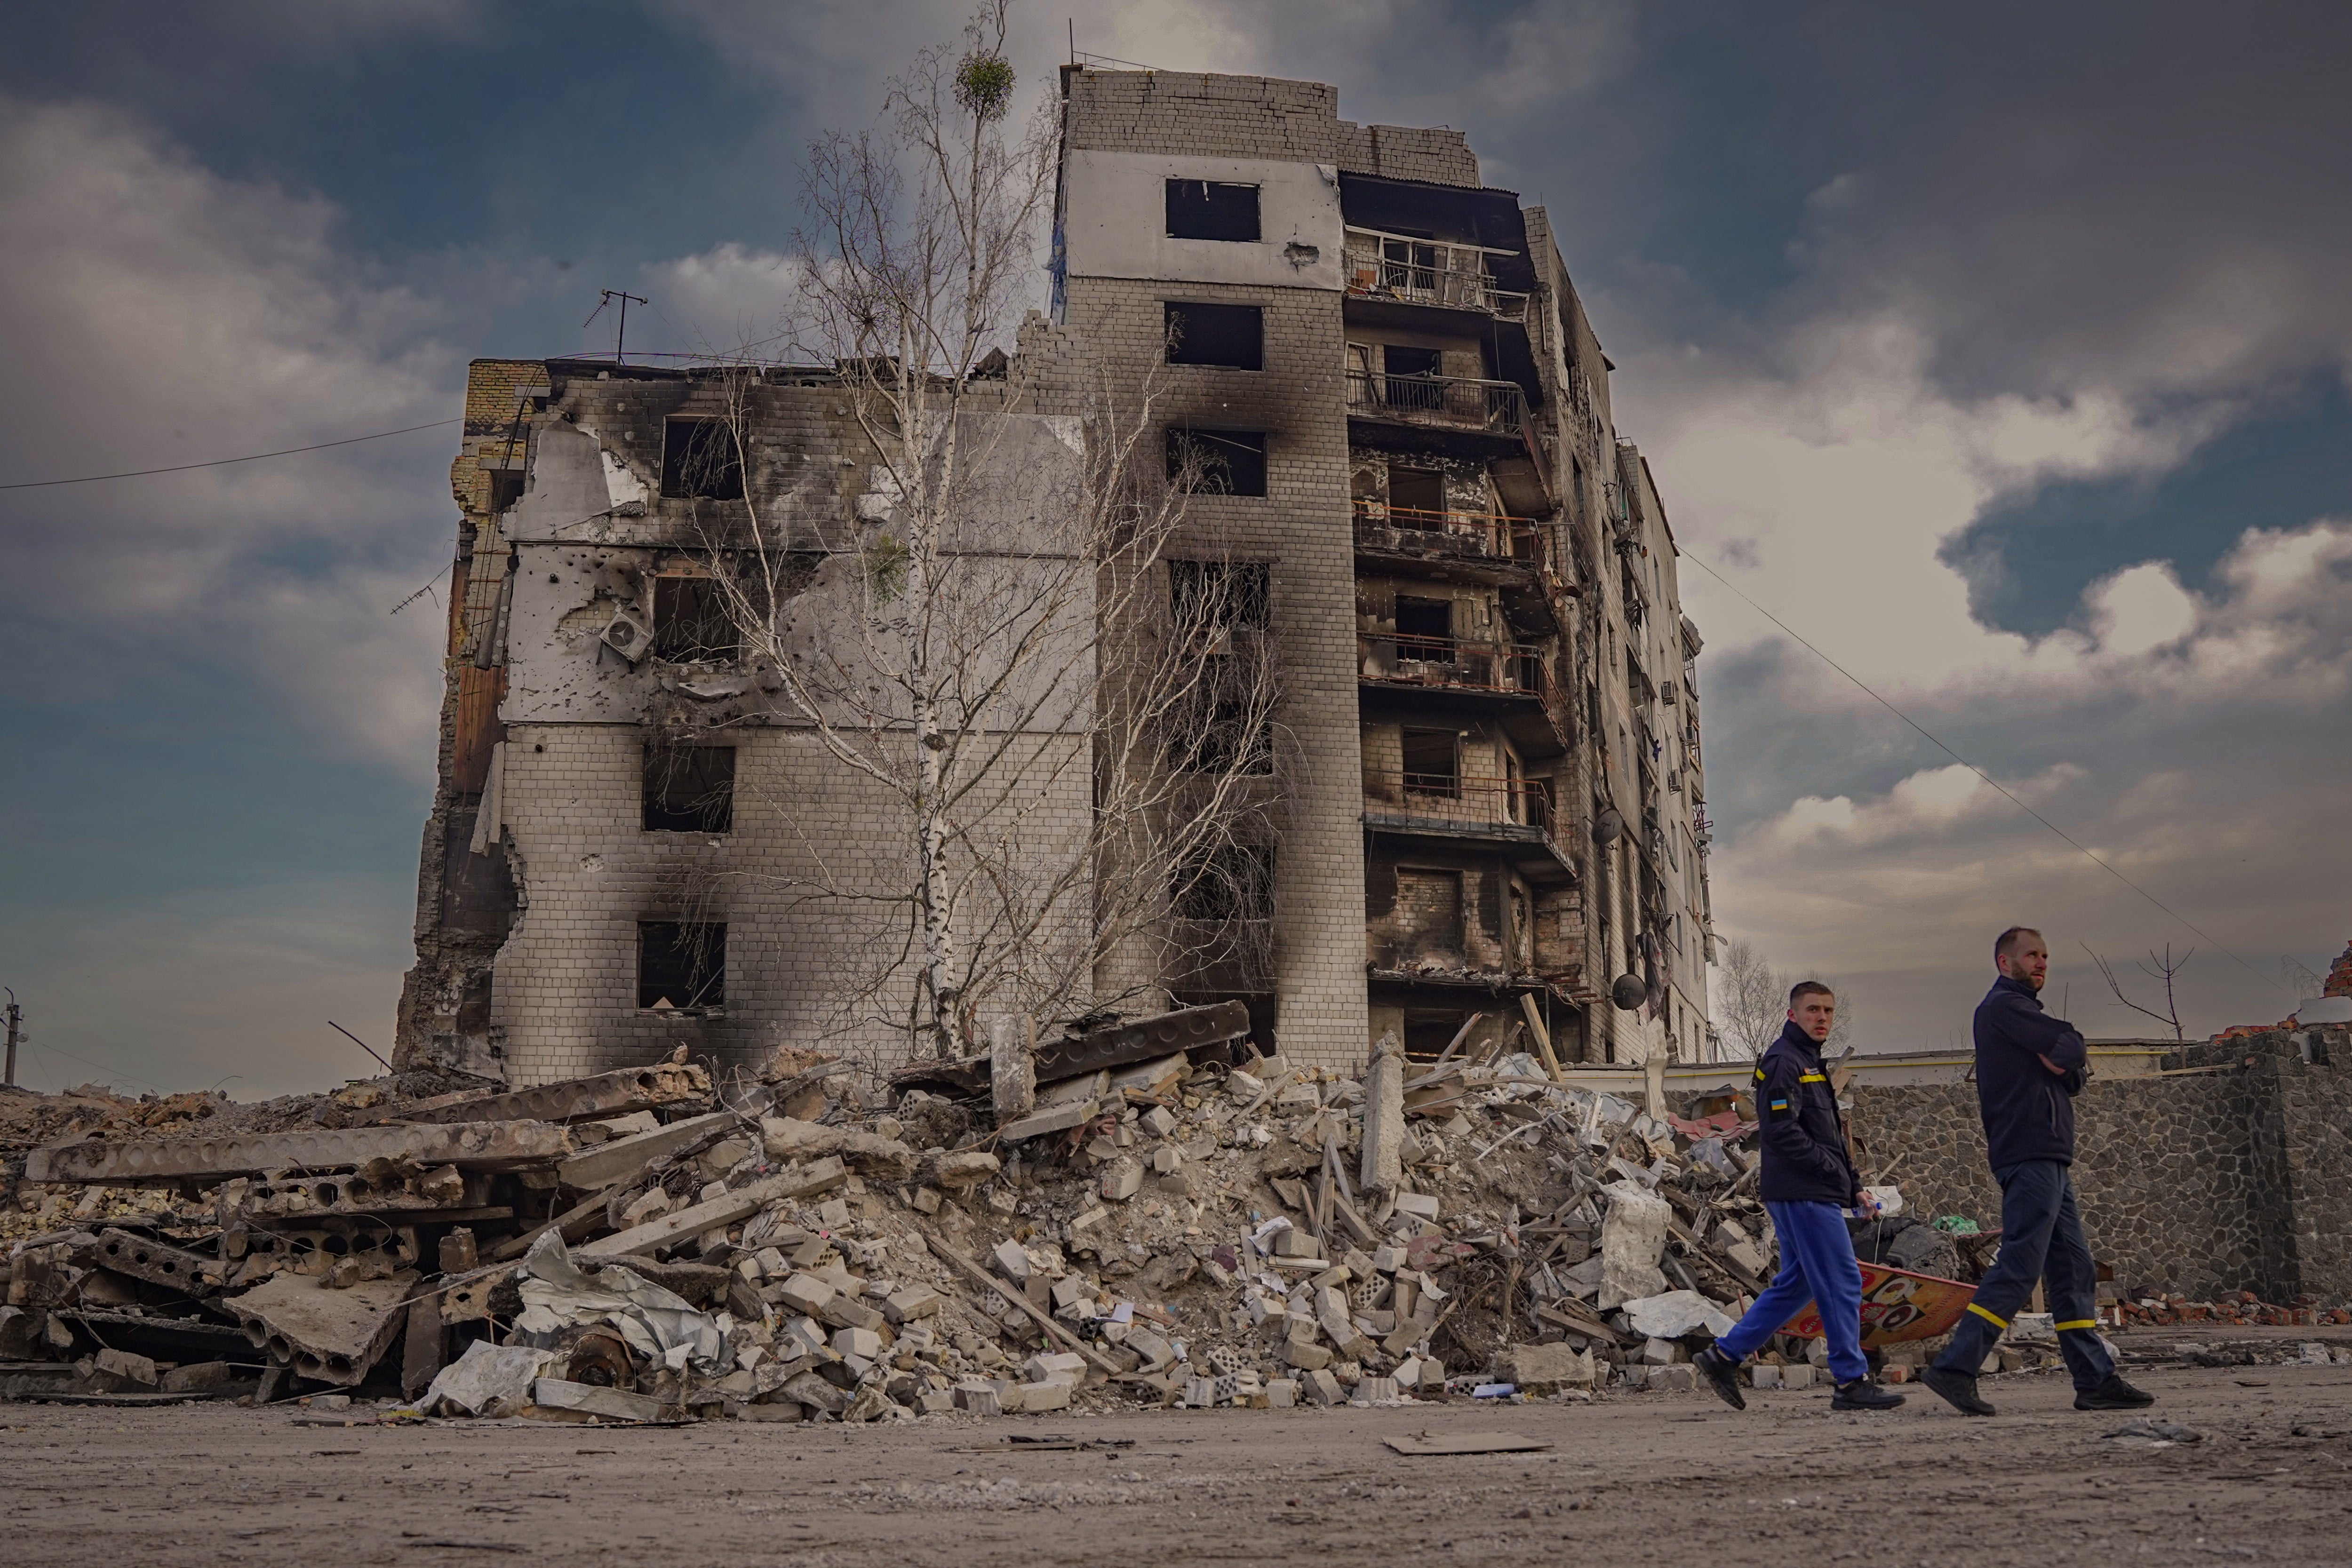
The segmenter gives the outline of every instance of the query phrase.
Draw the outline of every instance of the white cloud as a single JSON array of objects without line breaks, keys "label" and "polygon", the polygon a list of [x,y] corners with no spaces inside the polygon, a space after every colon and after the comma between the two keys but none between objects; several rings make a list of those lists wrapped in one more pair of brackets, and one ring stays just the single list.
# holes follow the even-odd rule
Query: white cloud
[{"label": "white cloud", "polygon": [[2198,604],[2180,584],[2170,561],[2150,561],[2126,568],[2093,583],[2082,595],[2100,652],[2123,656],[2143,654],[2181,640],[2196,626]]},{"label": "white cloud", "polygon": [[[0,473],[34,479],[204,461],[425,423],[457,412],[459,361],[435,335],[442,309],[379,277],[337,244],[334,209],[316,199],[212,172],[134,117],[90,103],[39,105],[0,99],[0,245],[10,257],[8,311],[0,318],[0,344],[13,372],[0,386]],[[384,612],[446,561],[455,519],[445,476],[455,427],[293,458],[15,494],[5,526],[17,580],[42,585],[27,614],[62,617],[131,638],[164,634],[189,659],[238,668],[295,701],[331,743],[428,771],[436,680],[436,617]]]},{"label": "white cloud", "polygon": [[781,356],[790,346],[778,339],[782,321],[794,304],[797,267],[793,258],[776,250],[749,247],[730,240],[705,252],[655,264],[644,269],[663,317],[684,334],[690,350],[722,355],[742,352],[760,358]]}]

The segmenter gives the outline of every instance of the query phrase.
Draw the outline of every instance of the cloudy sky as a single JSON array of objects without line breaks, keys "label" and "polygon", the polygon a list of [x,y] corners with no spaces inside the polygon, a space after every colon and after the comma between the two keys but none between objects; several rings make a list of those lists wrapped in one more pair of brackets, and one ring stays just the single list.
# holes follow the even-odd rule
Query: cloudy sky
[{"label": "cloudy sky", "polygon": [[[1068,46],[1146,65],[1334,80],[1350,119],[1466,129],[1493,183],[1548,204],[1612,357],[1620,431],[1648,452],[1686,549],[2205,934],[2191,932],[2009,803],[1686,560],[1686,605],[1701,627],[1717,923],[1781,965],[1838,976],[1874,1049],[1962,1040],[1991,932],[2020,920],[2051,932],[2053,996],[2095,1036],[2145,1023],[2105,1000],[2084,953],[2196,947],[2182,989],[2192,1030],[2284,1015],[2283,959],[2322,970],[2352,933],[2346,777],[2352,756],[2352,204],[2343,193],[2352,13],[2323,5],[1684,5],[1068,2],[1020,14],[1018,65],[1041,88]],[[606,285],[649,296],[631,341],[677,350],[738,341],[773,315],[807,138],[871,119],[887,73],[960,22],[957,4],[282,0],[190,8],[89,0],[20,17],[0,67],[0,485],[196,462],[453,418],[467,358],[609,347],[583,319]],[[0,490],[8,612],[0,617],[0,974],[27,1009],[25,1081],[277,1092],[368,1070],[327,1018],[387,1050],[432,768],[439,601],[388,612],[446,569],[453,534],[447,427],[292,458],[96,485]]]}]

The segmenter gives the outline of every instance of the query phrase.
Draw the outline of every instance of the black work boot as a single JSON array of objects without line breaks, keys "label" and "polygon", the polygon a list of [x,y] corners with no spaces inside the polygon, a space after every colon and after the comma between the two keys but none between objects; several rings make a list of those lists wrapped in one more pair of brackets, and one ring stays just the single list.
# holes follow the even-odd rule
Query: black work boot
[{"label": "black work boot", "polygon": [[2118,1374],[2111,1373],[2106,1379],[2095,1389],[2078,1392],[2074,1403],[2075,1409],[2085,1411],[2114,1411],[2142,1408],[2153,1404],[2155,1396],[2129,1384]]},{"label": "black work boot", "polygon": [[1718,1396],[1736,1410],[1745,1410],[1745,1401],[1738,1378],[1738,1363],[1713,1343],[1693,1354],[1692,1364]]},{"label": "black work boot", "polygon": [[1962,1372],[1931,1367],[1923,1372],[1922,1382],[1963,1415],[1990,1416],[1996,1414],[1995,1408],[1978,1395],[1976,1376]]},{"label": "black work boot", "polygon": [[1890,1392],[1867,1375],[1837,1385],[1832,1406],[1834,1411],[1889,1410],[1900,1407],[1906,1403],[1906,1396]]}]

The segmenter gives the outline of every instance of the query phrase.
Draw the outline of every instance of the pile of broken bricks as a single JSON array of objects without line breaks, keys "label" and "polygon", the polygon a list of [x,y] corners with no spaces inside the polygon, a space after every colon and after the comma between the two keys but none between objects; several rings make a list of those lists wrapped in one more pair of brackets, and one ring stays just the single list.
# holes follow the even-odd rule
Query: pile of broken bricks
[{"label": "pile of broken bricks", "polygon": [[[1568,1084],[1538,1036],[1539,1055],[1496,1045],[1414,1062],[1384,1039],[1359,1074],[1317,1070],[1253,1051],[1245,1009],[1228,1003],[1103,1026],[1034,1047],[1000,1038],[987,1056],[913,1066],[881,1084],[812,1052],[782,1051],[762,1075],[722,1083],[684,1061],[530,1089],[404,1096],[398,1079],[341,1091],[340,1127],[75,1140],[29,1152],[19,1207],[82,1216],[14,1244],[0,1321],[0,1396],[144,1403],[203,1397],[369,1401],[377,1417],[610,1421],[885,1419],[1130,1406],[1255,1408],[1690,1388],[1689,1351],[1726,1327],[1774,1268],[1745,1103],[1694,1103],[1669,1116]],[[1801,1387],[1811,1358],[1790,1342],[1758,1375]]]}]

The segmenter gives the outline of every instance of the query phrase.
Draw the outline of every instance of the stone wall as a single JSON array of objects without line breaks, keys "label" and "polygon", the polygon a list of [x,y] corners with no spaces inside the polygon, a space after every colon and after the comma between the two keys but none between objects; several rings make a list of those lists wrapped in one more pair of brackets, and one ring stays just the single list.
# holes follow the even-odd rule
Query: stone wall
[{"label": "stone wall", "polygon": [[[2248,1288],[2276,1302],[2306,1293],[2332,1301],[2352,1293],[2352,1084],[2338,1067],[2304,1061],[2300,1045],[2284,1034],[2190,1048],[2170,1064],[2200,1071],[2092,1082],[2077,1100],[2076,1186],[2095,1256],[2113,1266],[2118,1285],[2162,1284],[2199,1299]],[[2000,1224],[2000,1192],[1989,1170],[1974,1085],[1964,1083],[1854,1088],[1851,1123],[1873,1166],[1901,1186],[1913,1210],[1925,1218],[1959,1214],[1990,1229]],[[2335,1061],[2352,1056],[2338,1041]]]}]

